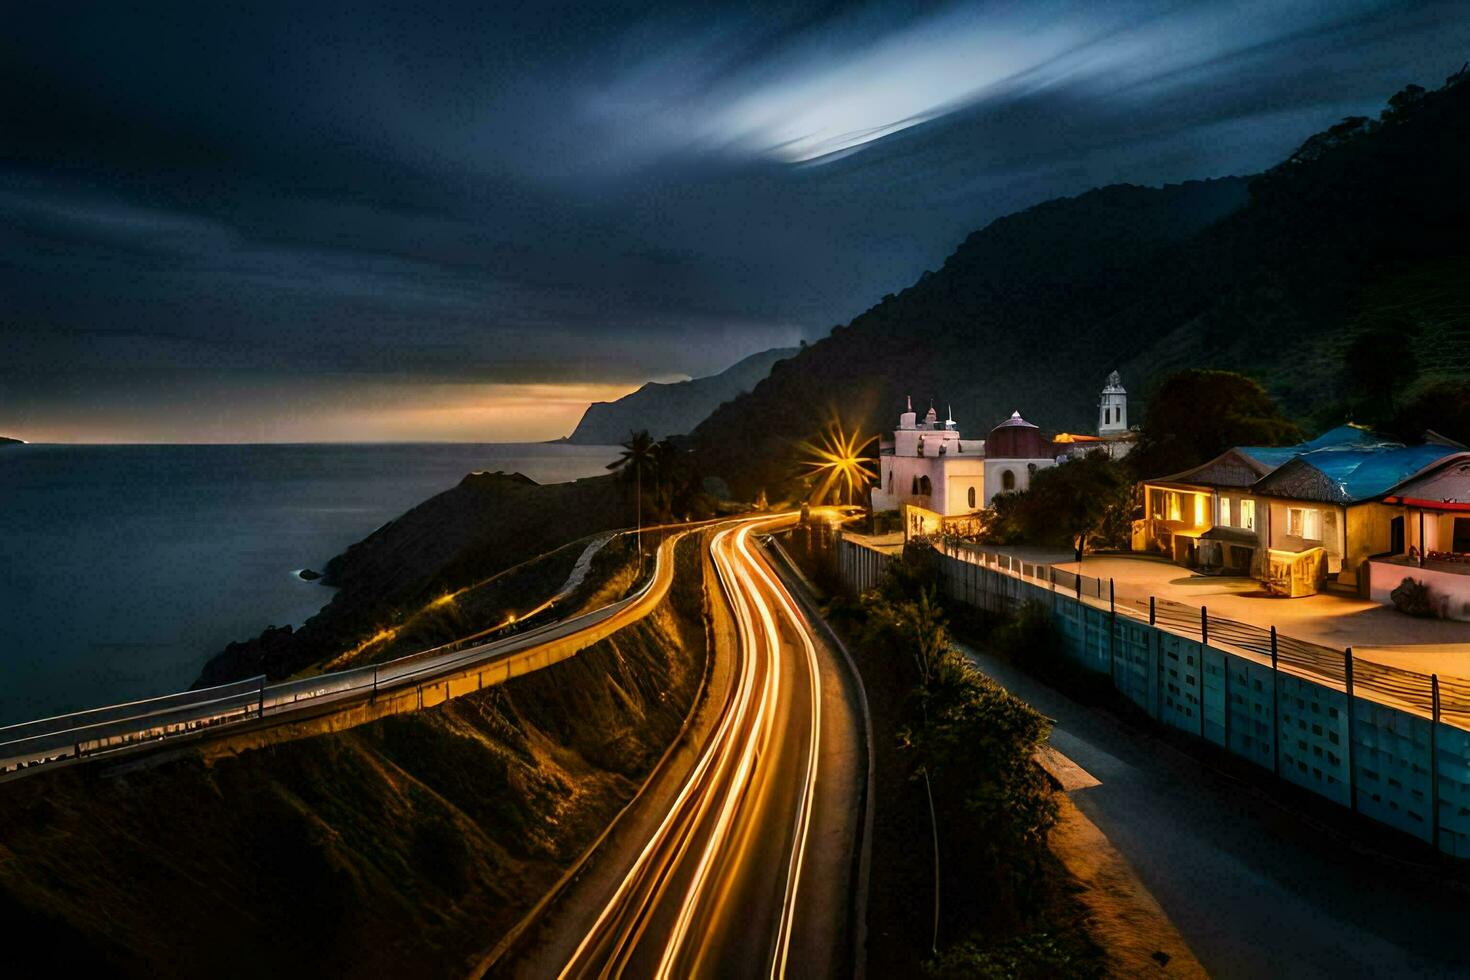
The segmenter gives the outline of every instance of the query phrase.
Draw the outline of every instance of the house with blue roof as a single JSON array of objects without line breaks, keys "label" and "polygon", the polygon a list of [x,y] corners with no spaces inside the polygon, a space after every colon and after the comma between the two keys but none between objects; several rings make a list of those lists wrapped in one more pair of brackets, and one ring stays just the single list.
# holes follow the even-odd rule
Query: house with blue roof
[{"label": "house with blue roof", "polygon": [[1290,566],[1308,552],[1321,548],[1322,569],[1318,577],[1361,592],[1359,577],[1365,562],[1374,555],[1402,552],[1409,546],[1405,516],[1400,508],[1381,500],[1396,486],[1457,451],[1454,445],[1432,443],[1410,446],[1389,441],[1369,446],[1320,448],[1294,456],[1253,485],[1251,492],[1266,501],[1263,535],[1267,550],[1264,580],[1283,585],[1291,574]]},{"label": "house with blue roof", "polygon": [[1343,425],[1301,444],[1284,447],[1237,447],[1194,469],[1142,483],[1145,515],[1134,527],[1134,549],[1164,553],[1180,564],[1209,571],[1252,575],[1288,595],[1310,594],[1330,582],[1368,595],[1367,559],[1374,556],[1405,553],[1413,544],[1403,506],[1385,501],[1394,488],[1466,448],[1441,439],[1412,446],[1360,426]]},{"label": "house with blue roof", "polygon": [[1161,553],[1188,567],[1263,577],[1266,571],[1265,502],[1251,491],[1255,484],[1292,459],[1312,452],[1360,450],[1403,445],[1363,427],[1344,424],[1303,443],[1283,447],[1251,446],[1233,447],[1214,459],[1190,470],[1142,482],[1144,517],[1133,525],[1133,550]]}]

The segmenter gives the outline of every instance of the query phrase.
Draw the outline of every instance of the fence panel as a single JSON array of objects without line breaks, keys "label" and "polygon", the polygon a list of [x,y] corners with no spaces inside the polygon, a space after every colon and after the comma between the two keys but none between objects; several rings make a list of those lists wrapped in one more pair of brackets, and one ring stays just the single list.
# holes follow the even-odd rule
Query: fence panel
[{"label": "fence panel", "polygon": [[1117,690],[1162,723],[1207,739],[1303,788],[1426,841],[1457,857],[1470,856],[1470,680],[1436,678],[1354,657],[1342,652],[1170,600],[1137,601],[1110,609],[1107,582],[958,544],[944,543],[942,561],[951,596],[994,611],[1014,610],[1027,601],[1040,600],[1055,618],[1067,654],[1091,670],[1108,674]]}]

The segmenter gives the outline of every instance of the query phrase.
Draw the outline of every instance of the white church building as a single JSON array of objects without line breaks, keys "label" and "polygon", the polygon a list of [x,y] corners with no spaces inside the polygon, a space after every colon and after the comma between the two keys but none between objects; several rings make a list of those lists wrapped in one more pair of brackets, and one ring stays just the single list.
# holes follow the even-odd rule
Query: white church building
[{"label": "white church building", "polygon": [[1039,429],[1016,413],[992,429],[985,440],[964,439],[951,416],[941,422],[932,403],[923,420],[919,420],[910,400],[891,439],[880,442],[878,485],[871,489],[870,499],[873,512],[900,510],[907,504],[945,517],[968,514],[987,507],[998,492],[1027,490],[1034,474],[1076,454],[1102,448],[1119,459],[1132,447],[1134,434],[1127,423],[1127,395],[1116,370],[1109,376],[1100,401],[1098,433],[1094,436],[1062,433],[1050,440]]},{"label": "white church building", "polygon": [[951,417],[941,423],[932,405],[922,421],[918,420],[910,399],[907,409],[901,415],[891,443],[880,443],[879,469],[880,483],[872,491],[871,498],[874,511],[891,510],[910,504],[943,514],[966,513],[983,506],[985,479],[984,440],[964,440]]}]

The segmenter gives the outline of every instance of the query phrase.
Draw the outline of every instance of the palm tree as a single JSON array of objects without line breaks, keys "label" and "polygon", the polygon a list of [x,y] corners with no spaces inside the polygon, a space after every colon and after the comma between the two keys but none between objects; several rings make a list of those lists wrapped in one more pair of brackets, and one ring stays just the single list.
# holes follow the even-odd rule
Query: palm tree
[{"label": "palm tree", "polygon": [[653,471],[656,476],[656,497],[660,517],[672,518],[673,504],[685,476],[686,453],[670,440],[664,439],[653,446]]},{"label": "palm tree", "polygon": [[651,476],[656,472],[657,460],[654,440],[646,429],[636,432],[630,432],[629,440],[621,444],[623,449],[618,459],[608,465],[608,469],[618,472],[626,479],[634,479],[637,519],[637,540],[640,568],[642,559],[641,534],[642,493],[641,486],[645,471]]}]

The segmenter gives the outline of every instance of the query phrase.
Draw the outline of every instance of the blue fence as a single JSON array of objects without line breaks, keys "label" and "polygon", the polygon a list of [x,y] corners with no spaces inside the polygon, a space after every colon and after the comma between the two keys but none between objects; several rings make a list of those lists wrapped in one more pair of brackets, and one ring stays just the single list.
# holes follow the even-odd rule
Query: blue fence
[{"label": "blue fence", "polygon": [[[1273,772],[1286,781],[1435,846],[1454,857],[1470,858],[1470,691],[1470,681],[1443,679],[1354,660],[1351,654],[1276,636],[1276,631],[1210,617],[1206,611],[1182,607],[1162,616],[1151,599],[1143,615],[1112,601],[1110,584],[1011,559],[1001,560],[941,543],[939,559],[945,588],[950,598],[994,611],[1013,610],[1032,600],[1049,609],[1064,639],[1065,653],[1089,670],[1110,676],[1116,689],[1157,721],[1208,741]],[[862,590],[873,586],[891,559],[848,541],[839,542],[840,565],[849,582]]]}]

